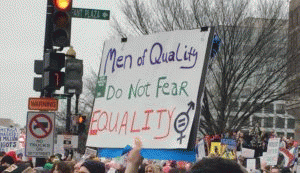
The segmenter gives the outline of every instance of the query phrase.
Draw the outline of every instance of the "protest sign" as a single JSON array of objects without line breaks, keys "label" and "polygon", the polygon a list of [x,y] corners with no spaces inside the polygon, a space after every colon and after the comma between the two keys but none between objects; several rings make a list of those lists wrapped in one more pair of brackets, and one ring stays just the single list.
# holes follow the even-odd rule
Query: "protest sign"
[{"label": "protest sign", "polygon": [[103,51],[96,90],[96,97],[90,124],[87,142],[87,146],[103,148],[122,148],[131,143],[136,136],[140,137],[143,143],[143,148],[150,149],[187,149],[194,119],[196,111],[201,111],[194,105],[199,105],[204,83],[204,79],[208,58],[210,55],[211,41],[213,36],[209,27],[208,31],[194,30],[185,30],[161,33],[151,35],[136,37],[129,37],[126,39],[114,39],[106,41]]},{"label": "protest sign", "polygon": [[6,152],[7,152],[11,150],[15,150],[19,148],[19,129],[15,128],[1,128],[0,131],[0,150]]},{"label": "protest sign", "polygon": [[216,155],[220,156],[221,154],[222,148],[221,147],[221,143],[219,142],[211,142],[210,153],[210,155]]},{"label": "protest sign", "polygon": [[255,152],[255,150],[246,148],[242,148],[242,154],[240,154],[246,158],[254,158]]},{"label": "protest sign", "polygon": [[280,142],[280,138],[270,138],[268,142],[267,153],[274,154],[278,154],[279,150]]},{"label": "protest sign", "polygon": [[226,145],[227,145],[227,148],[232,149],[236,149],[236,140],[232,139],[221,139],[221,144]]},{"label": "protest sign", "polygon": [[246,167],[248,171],[252,171],[256,169],[256,159],[247,159],[246,162],[247,160],[246,165]]},{"label": "protest sign", "polygon": [[279,154],[272,154],[265,152],[263,152],[263,155],[261,159],[265,161],[267,165],[271,165],[272,166],[277,165],[278,155]]},{"label": "protest sign", "polygon": [[197,151],[198,151],[197,155],[197,159],[200,160],[204,157],[206,156],[205,149],[204,139],[201,139],[198,144],[197,147]]}]

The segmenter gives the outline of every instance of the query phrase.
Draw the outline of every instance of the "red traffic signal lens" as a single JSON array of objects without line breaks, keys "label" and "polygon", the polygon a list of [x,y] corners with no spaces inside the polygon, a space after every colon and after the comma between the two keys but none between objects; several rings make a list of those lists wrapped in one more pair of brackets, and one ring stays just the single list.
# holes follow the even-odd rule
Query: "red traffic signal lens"
[{"label": "red traffic signal lens", "polygon": [[65,28],[69,27],[70,23],[70,18],[66,13],[62,12],[59,12],[55,13],[55,15],[53,19],[54,24],[60,28]]},{"label": "red traffic signal lens", "polygon": [[70,10],[71,8],[72,0],[53,0],[53,3],[55,7],[56,8],[60,11],[64,11],[65,12]]}]

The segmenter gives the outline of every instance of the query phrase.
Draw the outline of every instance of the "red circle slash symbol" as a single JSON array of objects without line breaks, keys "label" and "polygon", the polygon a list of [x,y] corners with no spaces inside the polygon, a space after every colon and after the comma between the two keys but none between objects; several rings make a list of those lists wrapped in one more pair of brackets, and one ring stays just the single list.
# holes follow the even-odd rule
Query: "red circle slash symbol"
[{"label": "red circle slash symbol", "polygon": [[[29,129],[32,135],[37,138],[44,138],[48,136],[51,132],[53,127],[51,119],[46,115],[42,114],[37,114],[39,115],[35,115],[31,120],[29,124]],[[42,122],[39,120],[37,119],[45,119],[48,121],[46,122]],[[40,135],[39,133],[38,135],[38,131],[41,131]]]}]

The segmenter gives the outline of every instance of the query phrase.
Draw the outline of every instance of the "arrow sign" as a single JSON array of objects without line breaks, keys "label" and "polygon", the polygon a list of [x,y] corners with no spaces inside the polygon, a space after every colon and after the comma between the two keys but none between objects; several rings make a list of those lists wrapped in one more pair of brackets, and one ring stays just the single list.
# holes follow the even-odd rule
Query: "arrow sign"
[{"label": "arrow sign", "polygon": [[110,11],[108,10],[104,10],[90,9],[76,8],[72,8],[72,17],[79,18],[96,19],[105,20],[109,20],[110,18]]}]

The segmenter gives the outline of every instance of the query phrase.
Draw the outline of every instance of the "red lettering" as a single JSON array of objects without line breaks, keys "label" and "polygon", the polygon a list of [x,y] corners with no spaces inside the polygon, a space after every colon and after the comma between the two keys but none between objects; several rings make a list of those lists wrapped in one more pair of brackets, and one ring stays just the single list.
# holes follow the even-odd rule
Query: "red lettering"
[{"label": "red lettering", "polygon": [[131,132],[130,130],[131,133],[136,132],[140,132],[140,129],[133,129],[135,119],[136,115],[136,111],[135,110],[134,114],[131,125]]},{"label": "red lettering", "polygon": [[174,111],[176,109],[175,107],[171,113],[168,109],[168,113],[169,125],[167,130],[167,134],[166,135],[158,136],[154,137],[154,139],[159,139],[166,138],[169,134],[170,132],[171,122]]},{"label": "red lettering", "polygon": [[151,110],[149,109],[150,110],[145,110],[146,116],[147,114],[145,125],[142,129],[143,130],[150,130],[150,128],[148,124],[149,118],[150,113],[154,113],[153,112],[152,108]]},{"label": "red lettering", "polygon": [[117,124],[119,116],[119,113],[118,113],[116,121],[114,126],[112,130],[111,128],[111,124],[112,116],[112,112],[110,116],[109,128],[109,132],[112,132],[114,129],[117,133]]},{"label": "red lettering", "polygon": [[[121,125],[119,131],[119,135],[122,128],[123,127],[125,127],[125,135],[126,133],[128,118],[128,112],[125,112],[124,116],[123,117]],[[124,121],[124,120],[126,120],[125,124]]]},{"label": "red lettering", "polygon": [[[98,131],[102,131],[108,128],[106,128],[107,126],[108,120],[108,116],[106,112],[102,112],[98,120],[97,125]],[[106,123],[105,123],[103,128],[101,129],[99,129],[99,123],[102,116],[103,115],[105,114],[106,118]]]},{"label": "red lettering", "polygon": [[97,114],[101,112],[101,110],[97,110],[93,112],[93,116],[91,117],[90,128],[89,127],[90,131],[90,134],[93,135],[97,135],[97,131],[95,134],[95,130],[98,131],[95,129],[93,129],[93,125],[97,120],[95,117]]},{"label": "red lettering", "polygon": [[162,113],[168,111],[165,109],[161,109],[156,111],[160,113],[159,116],[158,129],[160,129],[161,119]]}]

